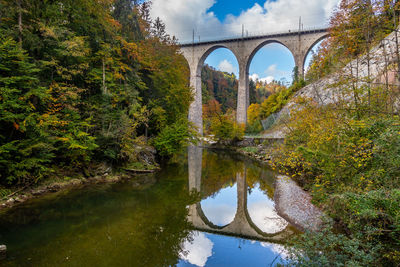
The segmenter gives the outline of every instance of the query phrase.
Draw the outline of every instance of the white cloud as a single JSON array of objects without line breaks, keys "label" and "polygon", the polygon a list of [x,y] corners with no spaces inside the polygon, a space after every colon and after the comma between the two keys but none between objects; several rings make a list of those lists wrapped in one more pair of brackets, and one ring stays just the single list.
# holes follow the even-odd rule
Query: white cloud
[{"label": "white cloud", "polygon": [[289,223],[278,215],[275,209],[270,202],[264,200],[264,201],[253,202],[248,204],[248,211],[251,218],[255,225],[259,226],[259,229],[265,233],[275,233],[281,231],[286,228]]},{"label": "white cloud", "polygon": [[287,249],[286,250],[284,246],[277,244],[270,243],[264,242],[260,242],[261,246],[262,246],[269,249],[276,254],[278,254],[284,259],[288,259],[289,255],[289,253]]},{"label": "white cloud", "polygon": [[204,233],[199,232],[195,231],[192,235],[193,240],[191,242],[187,240],[183,243],[183,252],[180,253],[180,258],[187,261],[192,264],[198,266],[202,267],[206,264],[208,257],[212,256],[212,251],[213,245],[212,241],[207,238]]},{"label": "white cloud", "polygon": [[272,75],[276,73],[277,69],[277,65],[275,64],[271,65],[270,65],[265,72],[268,74],[272,74]]},{"label": "white cloud", "polygon": [[236,213],[237,207],[237,202],[235,201],[237,198],[237,189],[236,184],[234,186],[221,189],[216,195],[208,197],[200,202],[203,212],[207,219],[214,224],[219,226],[223,226],[228,224],[233,221]]},{"label": "white cloud", "polygon": [[278,69],[276,64],[273,64],[269,66],[264,72],[268,77],[285,77],[290,76],[291,73],[290,72]]},{"label": "white cloud", "polygon": [[253,75],[249,75],[249,79],[254,80],[252,81],[257,81],[259,79],[259,75],[255,73],[251,74]]},{"label": "white cloud", "polygon": [[236,68],[227,60],[225,59],[219,63],[218,68],[221,71],[229,73],[233,73],[237,72]]},{"label": "white cloud", "polygon": [[220,226],[224,226],[232,222],[234,219],[236,212],[236,207],[231,205],[217,203],[213,203],[213,205],[202,205],[202,209],[204,214],[210,222],[211,222],[216,225]]},{"label": "white cloud", "polygon": [[274,80],[275,80],[274,76],[268,76],[261,78],[260,78],[258,74],[254,73],[253,74],[249,76],[249,80],[250,79],[254,81],[260,80],[258,81],[269,83],[273,81]]},{"label": "white cloud", "polygon": [[264,5],[255,4],[254,6],[244,11],[238,16],[228,15],[224,21],[220,22],[213,12],[208,11],[214,4],[216,0],[153,0],[153,6],[151,14],[153,18],[160,17],[166,24],[167,31],[172,35],[176,36],[183,42],[192,40],[192,30],[195,29],[196,35],[196,40],[200,34],[202,40],[241,35],[243,25],[250,34],[257,34],[281,31],[297,30],[299,17],[301,16],[304,27],[324,27],[333,10],[337,5],[340,0],[309,0],[305,1],[293,0],[266,0]]}]

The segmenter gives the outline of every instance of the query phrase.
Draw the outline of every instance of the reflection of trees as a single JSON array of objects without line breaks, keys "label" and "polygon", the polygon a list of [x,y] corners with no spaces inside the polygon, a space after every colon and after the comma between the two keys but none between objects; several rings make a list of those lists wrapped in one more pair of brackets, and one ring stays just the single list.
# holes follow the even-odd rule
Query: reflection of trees
[{"label": "reflection of trees", "polygon": [[270,199],[273,199],[274,192],[273,183],[269,178],[272,177],[272,173],[268,172],[265,171],[260,168],[253,165],[251,165],[246,168],[246,181],[249,188],[250,193],[252,191],[250,190],[258,186],[259,184],[259,189],[267,194]]},{"label": "reflection of trees", "polygon": [[202,170],[201,190],[203,197],[207,197],[213,195],[222,189],[228,186],[233,186],[236,182],[236,173],[243,172],[245,163],[233,160],[229,155],[222,153],[215,153],[211,151],[204,151],[203,155]]},{"label": "reflection of trees", "polygon": [[[8,222],[0,222],[1,229],[8,229],[0,232],[1,237],[7,240],[7,245],[19,254],[11,260],[11,265],[22,266],[27,264],[26,259],[30,257],[29,265],[36,266],[97,266],[174,266],[178,262],[182,243],[189,234],[190,225],[187,220],[187,206],[193,202],[187,191],[187,172],[182,176],[173,176],[180,175],[180,171],[169,169],[168,174],[162,173],[157,176],[162,178],[158,183],[144,190],[134,190],[130,184],[100,186],[95,188],[78,191],[54,201],[46,200],[8,215]],[[16,224],[21,223],[21,217],[27,216],[29,210],[38,211],[32,223],[15,228]]]}]

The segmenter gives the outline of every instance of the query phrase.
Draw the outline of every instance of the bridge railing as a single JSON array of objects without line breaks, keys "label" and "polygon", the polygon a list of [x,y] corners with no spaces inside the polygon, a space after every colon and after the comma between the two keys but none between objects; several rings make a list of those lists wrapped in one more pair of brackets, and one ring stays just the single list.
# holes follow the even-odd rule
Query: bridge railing
[{"label": "bridge railing", "polygon": [[242,34],[233,35],[221,37],[202,38],[202,36],[200,35],[196,35],[194,40],[192,39],[191,41],[187,40],[177,43],[182,46],[187,46],[195,44],[206,43],[220,41],[234,40],[243,39],[247,39],[264,38],[262,37],[285,35],[291,34],[293,35],[301,33],[314,32],[327,30],[327,27],[306,27],[308,28],[304,28],[299,31],[298,29],[294,30],[281,31],[271,32],[265,33],[267,32],[253,32],[249,33],[247,32],[242,35]]}]

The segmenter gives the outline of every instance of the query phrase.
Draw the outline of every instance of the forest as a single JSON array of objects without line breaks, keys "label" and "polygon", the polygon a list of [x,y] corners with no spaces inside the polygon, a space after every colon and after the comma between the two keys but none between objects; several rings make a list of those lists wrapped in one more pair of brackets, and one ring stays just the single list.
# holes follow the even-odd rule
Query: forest
[{"label": "forest", "polygon": [[185,59],[179,54],[176,40],[165,32],[165,25],[158,19],[150,20],[150,6],[148,2],[126,0],[63,0],[57,1],[23,0],[12,1],[0,0],[0,184],[6,187],[29,185],[49,177],[59,175],[65,170],[78,174],[98,163],[105,162],[114,166],[122,166],[132,163],[147,164],[141,161],[140,155],[150,145],[156,148],[159,155],[167,157],[182,147],[193,137],[194,132],[187,120],[188,107],[192,99],[191,91],[188,85],[188,68]]}]

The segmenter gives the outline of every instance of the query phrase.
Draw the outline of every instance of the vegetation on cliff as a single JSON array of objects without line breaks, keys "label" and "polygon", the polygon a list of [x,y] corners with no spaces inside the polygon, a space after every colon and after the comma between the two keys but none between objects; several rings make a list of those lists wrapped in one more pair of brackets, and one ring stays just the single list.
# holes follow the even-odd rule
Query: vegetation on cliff
[{"label": "vegetation on cliff", "polygon": [[[274,166],[283,172],[293,177],[312,193],[313,198],[333,219],[321,233],[307,233],[296,240],[292,264],[302,266],[398,266],[400,262],[400,154],[399,84],[398,61],[385,61],[385,56],[379,58],[370,52],[372,47],[394,30],[397,35],[399,3],[390,1],[343,1],[331,20],[331,38],[325,41],[319,52],[315,56],[308,76],[309,80],[318,79],[332,72],[337,71],[353,59],[363,56],[368,71],[362,76],[357,73],[362,63],[352,72],[343,73],[333,86],[341,88],[341,97],[334,103],[321,106],[309,99],[298,97],[296,108],[292,109],[287,126],[289,131],[284,144],[275,150]],[[384,62],[385,67],[378,77],[372,77],[369,67],[378,62]],[[399,44],[395,42],[396,51],[387,51],[387,53],[399,53]]]}]

